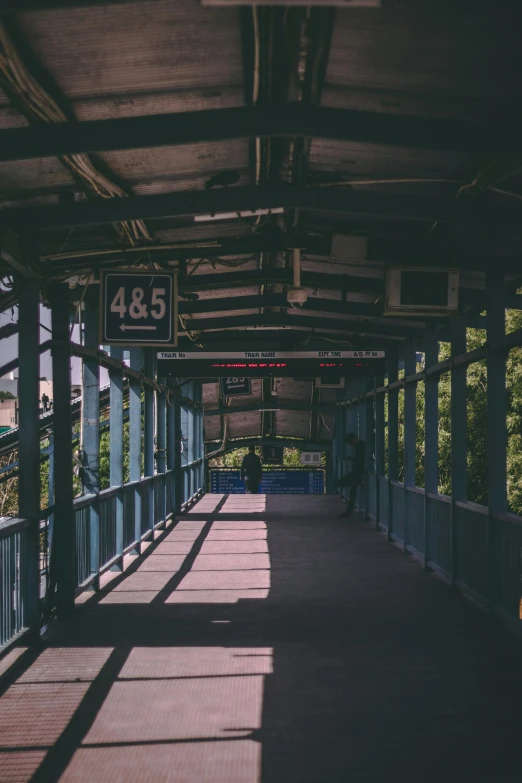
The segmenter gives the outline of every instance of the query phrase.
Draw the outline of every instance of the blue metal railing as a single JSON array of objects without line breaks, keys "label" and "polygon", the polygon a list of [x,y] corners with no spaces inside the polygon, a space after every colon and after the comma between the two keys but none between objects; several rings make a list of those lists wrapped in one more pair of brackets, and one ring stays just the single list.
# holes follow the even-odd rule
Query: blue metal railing
[{"label": "blue metal railing", "polygon": [[[359,508],[392,538],[413,554],[422,558],[426,566],[453,584],[477,603],[492,610],[511,625],[519,626],[522,616],[522,517],[511,513],[491,512],[487,507],[470,502],[452,501],[451,497],[435,493],[426,493],[424,489],[390,480],[385,476],[369,473],[366,481],[368,493],[359,493]],[[345,462],[337,458],[335,473],[340,476],[347,468]]]},{"label": "blue metal railing", "polygon": [[[140,543],[153,535],[155,529],[165,525],[175,512],[174,469],[140,480],[104,490],[98,494],[80,496],[74,500],[74,552],[75,584],[78,590],[97,583],[101,574],[122,559],[125,554],[139,547]],[[29,583],[27,563],[30,551],[30,524],[27,520],[10,518],[0,521],[0,651],[28,629],[28,609],[33,588]],[[43,511],[40,526],[40,599],[44,596],[49,580],[49,520],[52,516],[53,507]],[[202,475],[201,459],[180,468],[182,478],[189,471],[193,471],[193,487],[197,486],[196,477]],[[202,488],[198,486],[190,497],[185,495],[178,499],[179,510],[187,508],[203,494]],[[123,504],[123,541],[118,542],[117,519],[117,503],[121,500]],[[136,490],[141,498],[140,538],[136,539],[135,530]],[[97,527],[93,528],[93,511]],[[153,528],[148,523],[153,518]],[[97,535],[93,540],[93,529]]]},{"label": "blue metal railing", "polygon": [[29,535],[31,522],[21,519],[0,520],[0,650],[23,631],[27,627],[30,595],[30,588],[28,578]]}]

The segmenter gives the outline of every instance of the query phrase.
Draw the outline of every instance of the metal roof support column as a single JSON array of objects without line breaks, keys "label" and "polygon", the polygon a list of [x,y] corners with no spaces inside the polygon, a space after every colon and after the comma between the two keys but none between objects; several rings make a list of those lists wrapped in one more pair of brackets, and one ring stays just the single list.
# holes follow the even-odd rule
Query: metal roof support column
[{"label": "metal roof support column", "polygon": [[[339,410],[339,433],[337,445],[337,480],[341,479],[343,475],[343,462],[345,458],[346,447],[345,440],[347,432],[346,426],[347,422],[347,408],[342,406]],[[344,397],[346,400],[347,393],[345,389],[344,393]]]},{"label": "metal roof support column", "polygon": [[[81,441],[83,470],[82,475],[82,484],[83,494],[98,495],[100,489],[99,482],[99,440],[100,436],[99,419],[99,365],[96,359],[83,359],[82,366],[82,429]],[[88,508],[90,553],[90,575],[96,577],[92,585],[95,590],[99,589],[98,577],[100,566],[100,550],[101,546],[100,533],[100,512],[97,498]],[[98,348],[98,309],[91,304],[86,303],[84,313],[84,342],[87,347]],[[108,529],[101,534],[108,535]]]},{"label": "metal roof support column", "polygon": [[[409,384],[405,385],[404,400],[404,477],[405,493],[404,550],[406,552],[410,541],[410,494],[407,489],[408,486],[415,486],[416,474],[416,384]],[[416,354],[415,345],[412,340],[406,340],[404,349],[405,365],[405,377],[416,373]]]},{"label": "metal roof support column", "polygon": [[[202,404],[202,385],[201,381],[194,381],[194,400],[198,406],[195,409],[195,460],[201,460],[203,455],[203,420],[201,402]],[[195,491],[197,492],[203,488],[202,471],[202,464],[200,461],[195,470]]]},{"label": "metal roof support column", "polygon": [[[110,442],[110,486],[122,488],[124,479],[123,471],[124,453],[123,390],[123,371],[112,367],[109,371],[110,385],[110,428],[109,432]],[[120,559],[111,570],[123,570],[124,524],[123,489],[114,497],[116,521],[116,553]],[[123,349],[118,346],[111,346],[110,351],[111,357],[119,360],[123,360]]]},{"label": "metal roof support column", "polygon": [[[425,487],[424,504],[424,565],[427,569],[430,553],[430,542],[431,538],[430,523],[431,502],[428,494],[437,494],[438,490],[438,394],[439,376],[435,374],[426,375],[425,384],[425,446],[424,469],[425,478],[424,483]],[[439,347],[436,328],[429,326],[427,330],[425,348],[425,369],[438,363]]]},{"label": "metal roof support column", "polygon": [[[357,415],[357,428],[356,433],[360,439],[366,443],[367,438],[366,431],[365,402],[365,398],[359,398],[356,405]],[[365,448],[365,478],[364,487],[360,485],[357,490],[357,498],[359,513],[362,511],[366,504],[365,501],[367,482],[367,472],[366,468],[367,462],[367,451]],[[363,395],[366,389],[365,378],[357,378],[356,382],[358,395]],[[355,452],[352,453],[355,457]]]},{"label": "metal roof support column", "polygon": [[166,418],[166,468],[168,472],[166,494],[166,512],[167,516],[175,513],[175,472],[177,468],[176,461],[177,452],[176,445],[176,430],[175,423],[176,419],[175,414],[176,407],[175,388],[176,382],[174,378],[167,378],[167,384],[168,388]]},{"label": "metal roof support column", "polygon": [[[180,392],[176,391],[174,398],[174,419],[175,441],[175,495],[174,499],[175,505],[175,513],[179,515],[183,501],[184,473],[181,468],[183,464],[183,452],[182,409],[180,399]],[[182,379],[177,379],[181,383]]]},{"label": "metal roof support column", "polygon": [[[142,391],[142,385],[140,380],[130,377],[129,383],[129,482],[137,482],[134,491],[134,538],[136,546],[131,554],[141,554],[141,523],[142,501],[139,483],[141,479],[142,424],[142,405],[141,401]],[[143,348],[130,348],[130,365],[131,369],[141,373],[143,364]]]},{"label": "metal roof support column", "polygon": [[[345,409],[345,430],[346,434],[353,432],[357,432],[356,419],[356,403],[350,402]],[[342,476],[348,472],[347,465],[347,446],[345,438],[340,451],[342,461],[341,472]],[[357,392],[353,378],[348,384],[347,397],[349,400],[353,398]],[[347,500],[347,488],[343,486],[341,490],[341,496]]]},{"label": "metal roof support column", "polygon": [[[375,465],[375,444],[376,440],[375,423],[375,409],[374,411],[375,400],[375,396],[367,396],[364,402],[365,408],[365,414],[366,444],[365,455],[366,463],[365,467],[367,478],[365,484],[365,498],[366,520],[370,519],[369,508],[370,510],[370,495],[369,476],[374,475],[374,488],[377,484]],[[371,391],[374,386],[373,376],[369,376],[366,380],[366,390]]]},{"label": "metal roof support column", "polygon": [[[375,518],[376,528],[380,525],[381,520],[380,485],[385,473],[385,405],[385,393],[376,391],[374,401],[375,399]],[[375,375],[374,386],[375,390],[384,386],[384,374]]]},{"label": "metal roof support column", "polygon": [[[335,426],[335,453],[332,452],[332,459],[335,465],[334,477],[336,481],[336,488],[337,486],[337,482],[342,478],[343,472],[343,467],[342,462],[344,458],[344,448],[346,432],[346,407],[336,407]],[[341,400],[346,397],[346,390],[342,394]]]},{"label": "metal roof support column", "polygon": [[[393,530],[393,494],[392,481],[397,481],[398,475],[398,388],[389,389],[388,396],[388,477],[389,481],[388,516],[388,537],[390,540]],[[398,380],[398,355],[396,351],[388,351],[386,355],[386,360],[388,376],[388,383],[392,384]]]},{"label": "metal roof support column", "polygon": [[[166,404],[166,391],[157,391],[157,398],[156,421],[156,465],[158,474],[163,474],[156,499],[158,503],[157,516],[158,521],[165,523],[161,526],[166,529],[166,519],[167,515],[166,504]],[[166,378],[158,378],[158,383],[165,386]]]},{"label": "metal roof support column", "polygon": [[[186,405],[181,404],[180,420],[182,436],[182,460],[181,464],[184,469],[182,473],[182,491],[181,502],[182,504],[188,501],[189,497],[189,468],[187,466],[189,462],[188,452],[190,435],[188,425],[188,411]],[[189,383],[185,385],[185,395],[189,394],[190,385]]]},{"label": "metal roof support column", "polygon": [[332,439],[332,447],[328,456],[326,464],[325,478],[326,482],[326,492],[329,494],[337,494],[338,466],[339,434],[341,408],[337,407],[335,409],[333,434]]},{"label": "metal roof support column", "polygon": [[507,442],[506,421],[507,406],[506,383],[506,353],[498,348],[505,335],[505,305],[502,298],[501,281],[497,275],[489,274],[487,280],[488,301],[487,319],[487,451],[488,509],[489,507],[488,522],[490,602],[492,609],[498,602],[500,567],[498,554],[500,547],[497,531],[498,523],[494,517],[494,512],[503,512],[507,508],[506,459]]},{"label": "metal roof support column", "polygon": [[55,476],[60,478],[55,481],[55,503],[52,562],[54,556],[54,576],[56,587],[56,605],[59,619],[66,619],[74,613],[75,569],[75,517],[73,505],[72,440],[70,347],[68,295],[67,285],[52,283],[49,287],[49,299],[52,311],[52,366],[54,406]]},{"label": "metal roof support column", "polygon": [[[154,389],[146,383],[144,393],[144,477],[154,477]],[[145,529],[152,530],[154,526],[154,489],[153,480],[145,486],[145,491],[148,497],[147,510],[147,516]],[[155,370],[155,353],[153,348],[146,348],[144,352],[144,373],[147,378],[154,378]]]},{"label": "metal roof support column", "polygon": [[[49,449],[48,472],[48,506],[53,508],[55,500],[54,494],[55,478],[54,432],[51,432],[49,436]],[[50,553],[52,550],[52,543],[54,528],[54,511],[49,515],[48,524],[48,557],[50,560]],[[48,581],[50,575],[48,571]]]},{"label": "metal roof support column", "polygon": [[[451,488],[452,494],[451,517],[451,582],[454,587],[458,576],[458,512],[457,501],[466,501],[467,487],[467,412],[466,365],[456,365],[451,368]],[[452,357],[460,355],[466,352],[466,326],[464,317],[460,315],[453,318],[451,324],[451,353]]]},{"label": "metal roof support column", "polygon": [[39,373],[40,364],[39,355],[39,318],[40,288],[38,279],[19,277],[19,369],[18,387],[19,401],[19,440],[18,447],[19,469],[19,516],[30,521],[30,527],[23,533],[27,538],[25,573],[26,582],[23,589],[27,590],[24,616],[22,620],[23,625],[31,629],[31,634],[38,638],[39,628],[39,603],[40,581],[39,550],[40,492]]},{"label": "metal roof support column", "polygon": [[205,492],[205,484],[204,461],[204,441],[205,437],[204,428],[204,419],[203,396],[203,384],[201,383],[199,387],[199,402],[200,406],[199,410],[200,424],[200,435],[199,439],[200,447],[200,452],[199,456],[201,461],[199,471],[200,471],[199,480],[199,485],[202,491]]},{"label": "metal roof support column", "polygon": [[[333,428],[332,444],[331,459],[332,463],[331,468],[331,473],[333,480],[336,480],[338,475],[338,447],[339,435],[340,413],[340,408],[336,406],[334,415]],[[337,491],[333,486],[331,491]]]},{"label": "metal roof support column", "polygon": [[[188,490],[187,501],[194,495],[194,468],[193,464],[195,457],[195,426],[194,407],[189,405],[187,408],[187,425],[188,447],[188,462],[191,467],[187,470],[188,478]],[[193,401],[194,395],[194,382],[190,382],[188,386],[188,395]]]}]

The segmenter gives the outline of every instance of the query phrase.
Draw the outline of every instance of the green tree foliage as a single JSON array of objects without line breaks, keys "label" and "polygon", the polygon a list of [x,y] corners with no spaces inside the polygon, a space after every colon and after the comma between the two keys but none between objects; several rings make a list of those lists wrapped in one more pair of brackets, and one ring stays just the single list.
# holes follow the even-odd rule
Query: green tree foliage
[{"label": "green tree foliage", "polygon": [[[107,489],[110,485],[110,431],[106,430],[100,434],[100,471],[99,475],[100,485],[100,489]],[[123,480],[126,484],[129,480],[129,453],[130,449],[129,436],[130,429],[129,422],[124,422],[123,431]]]},{"label": "green tree foliage", "polygon": [[15,399],[15,397],[11,392],[7,391],[0,391],[0,400],[8,400]]},{"label": "green tree foliage", "polygon": [[[487,481],[487,367],[485,359],[468,365],[466,383],[467,391],[467,500],[484,505],[488,504]],[[506,365],[507,446],[507,484],[508,508],[515,513],[522,514],[522,348],[516,347],[509,352]],[[440,494],[451,494],[451,376],[449,372],[441,374],[438,387],[439,489]],[[416,444],[416,486],[424,486],[424,413],[425,409],[424,382],[419,382],[417,386],[416,403],[417,421]],[[403,480],[404,440],[404,392],[399,392],[399,480]],[[467,350],[471,351],[484,345],[486,338],[486,331],[477,329],[467,329]],[[522,312],[517,310],[506,310],[506,334],[522,328]],[[441,343],[439,361],[450,358],[450,343]],[[423,364],[418,364],[417,371],[424,369]]]}]

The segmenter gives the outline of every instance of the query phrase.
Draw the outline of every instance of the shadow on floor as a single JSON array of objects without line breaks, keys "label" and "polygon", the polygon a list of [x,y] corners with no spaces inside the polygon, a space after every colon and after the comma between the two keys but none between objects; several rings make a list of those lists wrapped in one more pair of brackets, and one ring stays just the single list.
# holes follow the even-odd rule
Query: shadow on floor
[{"label": "shadow on floor", "polygon": [[343,506],[337,498],[267,497],[264,520],[246,499],[222,508],[206,520],[189,513],[162,536],[121,576],[106,576],[100,594],[84,594],[73,622],[54,628],[46,646],[0,698],[0,781],[172,781],[176,783],[352,783],[383,780],[520,781],[517,738],[522,728],[522,671],[519,642],[498,632],[498,628],[358,518],[347,523],[336,518]]}]

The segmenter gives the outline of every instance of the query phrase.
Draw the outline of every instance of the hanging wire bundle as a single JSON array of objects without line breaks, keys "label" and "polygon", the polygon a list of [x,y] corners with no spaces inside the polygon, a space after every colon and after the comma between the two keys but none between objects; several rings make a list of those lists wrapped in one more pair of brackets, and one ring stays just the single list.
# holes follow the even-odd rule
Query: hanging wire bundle
[{"label": "hanging wire bundle", "polygon": [[[8,91],[16,95],[29,115],[41,122],[50,123],[67,123],[69,119],[54,100],[30,73],[18,54],[3,23],[0,19],[0,80]],[[97,170],[88,156],[84,154],[60,155],[60,159],[76,179],[87,185],[89,189],[101,198],[128,197],[128,193]],[[143,220],[131,220],[120,223],[122,239],[133,245],[142,240],[152,240]]]}]

